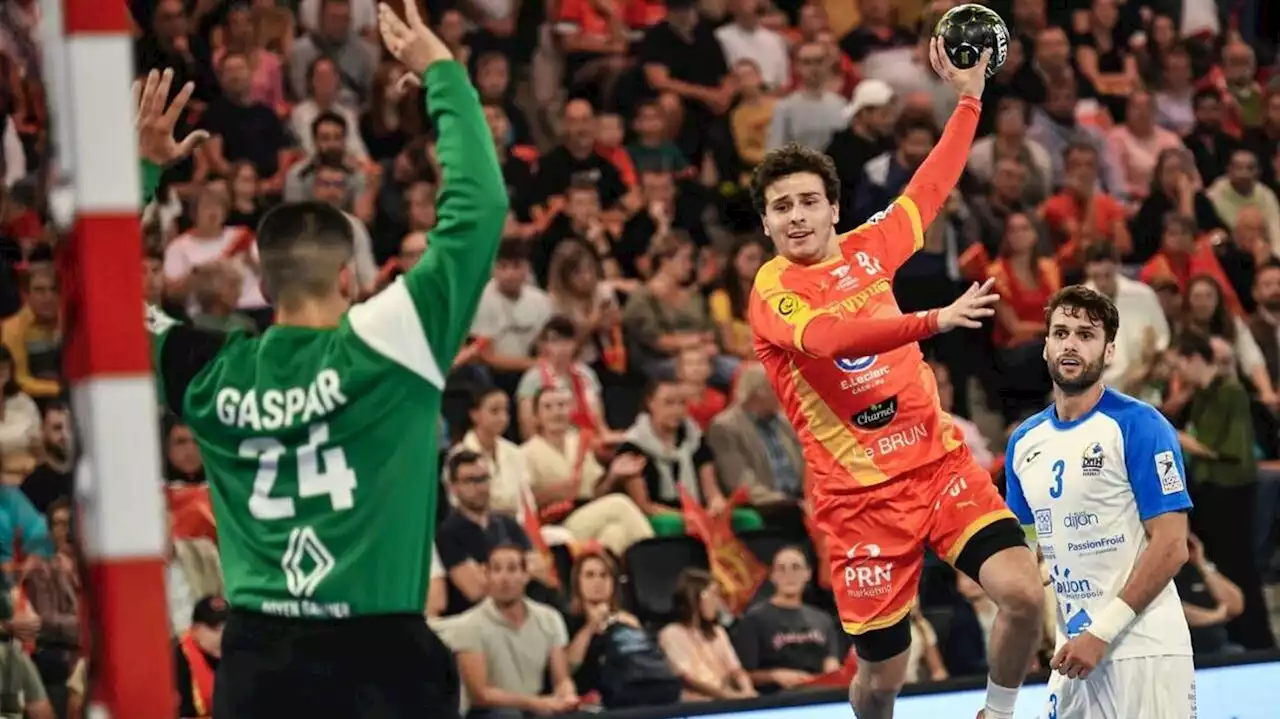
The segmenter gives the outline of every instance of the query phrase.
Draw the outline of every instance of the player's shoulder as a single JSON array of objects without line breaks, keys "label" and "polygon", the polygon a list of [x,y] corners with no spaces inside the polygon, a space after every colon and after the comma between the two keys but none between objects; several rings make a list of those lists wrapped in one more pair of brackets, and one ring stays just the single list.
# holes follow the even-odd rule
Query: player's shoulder
[{"label": "player's shoulder", "polygon": [[1121,427],[1122,436],[1130,431],[1152,428],[1163,429],[1172,426],[1162,413],[1151,404],[1108,387],[1099,402],[1098,412],[1112,419]]},{"label": "player's shoulder", "polygon": [[1016,450],[1018,443],[1037,430],[1052,427],[1053,414],[1056,410],[1052,404],[1039,412],[1023,420],[1013,431],[1008,442],[1008,452],[1012,455]]},{"label": "player's shoulder", "polygon": [[750,309],[755,310],[762,307],[767,307],[785,316],[792,314],[805,302],[810,290],[810,283],[805,281],[795,264],[780,256],[776,256],[765,263],[756,274],[751,295]]}]

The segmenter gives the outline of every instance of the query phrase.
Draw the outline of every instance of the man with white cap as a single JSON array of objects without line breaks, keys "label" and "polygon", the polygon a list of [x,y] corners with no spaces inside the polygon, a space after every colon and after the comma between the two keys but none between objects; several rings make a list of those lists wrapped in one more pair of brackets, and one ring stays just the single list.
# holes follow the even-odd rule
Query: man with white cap
[{"label": "man with white cap", "polygon": [[866,163],[892,148],[892,130],[896,112],[895,96],[891,87],[881,80],[864,79],[856,86],[851,102],[843,109],[849,126],[834,134],[825,151],[834,162],[841,184],[841,218],[848,217],[849,227],[837,227],[841,231],[851,229],[853,224],[852,203]]}]

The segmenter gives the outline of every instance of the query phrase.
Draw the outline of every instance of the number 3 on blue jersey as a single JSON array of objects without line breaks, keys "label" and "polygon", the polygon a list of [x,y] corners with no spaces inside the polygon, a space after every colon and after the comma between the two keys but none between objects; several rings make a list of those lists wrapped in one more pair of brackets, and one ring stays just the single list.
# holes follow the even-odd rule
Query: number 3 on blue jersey
[{"label": "number 3 on blue jersey", "polygon": [[1049,494],[1053,499],[1057,499],[1061,497],[1063,493],[1063,475],[1065,467],[1065,462],[1061,459],[1056,461],[1052,467],[1054,478],[1054,484],[1050,489]]}]

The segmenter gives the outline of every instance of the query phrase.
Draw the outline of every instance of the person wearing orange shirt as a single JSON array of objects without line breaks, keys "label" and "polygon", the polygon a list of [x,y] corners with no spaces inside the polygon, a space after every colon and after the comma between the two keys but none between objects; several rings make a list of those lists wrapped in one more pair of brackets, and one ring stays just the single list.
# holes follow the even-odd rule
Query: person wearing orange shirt
[{"label": "person wearing orange shirt", "polygon": [[1084,250],[1095,243],[1109,242],[1121,256],[1127,256],[1132,250],[1132,239],[1127,226],[1124,206],[1114,198],[1098,190],[1099,158],[1096,150],[1091,144],[1071,144],[1064,152],[1065,181],[1062,190],[1048,199],[1041,208],[1041,214],[1057,247],[1056,260],[1063,271],[1075,271],[1081,269]]},{"label": "person wearing orange shirt", "polygon": [[1217,281],[1223,292],[1223,300],[1230,312],[1237,316],[1243,316],[1244,312],[1240,301],[1215,254],[1211,239],[1195,237],[1196,226],[1192,219],[1175,212],[1169,212],[1164,216],[1160,250],[1142,266],[1139,272],[1139,280],[1151,286],[1158,280],[1173,280],[1180,294],[1186,293],[1189,280],[1195,275],[1207,275]]},{"label": "person wearing orange shirt", "polygon": [[933,222],[963,171],[979,118],[987,57],[968,71],[954,68],[935,39],[929,49],[934,69],[956,89],[961,98],[939,142],[896,201],[852,232],[839,235],[833,230],[839,219],[839,179],[829,157],[792,145],[769,154],[753,176],[751,195],[779,255],[758,271],[749,306],[756,352],[803,444],[806,463],[812,476],[813,518],[825,537],[833,587],[843,627],[852,637],[860,662],[850,693],[856,715],[862,719],[888,719],[906,675],[910,641],[909,611],[915,601],[926,545],[981,585],[1001,609],[993,633],[985,719],[1011,719],[1018,689],[1039,641],[1043,595],[1035,558],[986,470],[971,458],[960,430],[939,405],[936,381],[916,342],[955,327],[978,327],[998,297],[976,284],[950,307],[903,316],[892,295],[893,275],[924,243],[924,230]]}]

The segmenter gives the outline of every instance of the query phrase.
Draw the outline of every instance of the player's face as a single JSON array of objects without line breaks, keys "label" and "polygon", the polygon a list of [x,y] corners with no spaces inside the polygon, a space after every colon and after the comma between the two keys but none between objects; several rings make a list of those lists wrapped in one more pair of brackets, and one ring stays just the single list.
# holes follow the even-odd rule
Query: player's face
[{"label": "player's face", "polygon": [[802,264],[812,264],[826,260],[834,227],[839,220],[839,207],[828,200],[822,178],[815,173],[801,172],[780,178],[765,189],[764,232],[774,241],[779,253],[789,260]]},{"label": "player's face", "polygon": [[1091,320],[1086,313],[1076,308],[1058,307],[1052,314],[1044,352],[1050,376],[1057,387],[1069,395],[1083,393],[1098,383],[1105,368],[1110,362],[1114,353],[1114,344],[1107,343],[1101,323]]},{"label": "player's face", "polygon": [[776,554],[771,569],[770,580],[779,596],[793,598],[802,594],[811,574],[806,557],[801,553],[793,549],[784,549]]},{"label": "player's face", "polygon": [[529,579],[525,564],[525,557],[513,549],[501,549],[491,553],[488,562],[488,574],[490,595],[499,606],[509,606],[523,597]]}]

